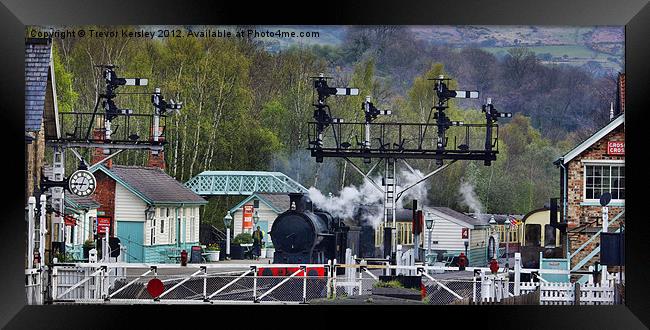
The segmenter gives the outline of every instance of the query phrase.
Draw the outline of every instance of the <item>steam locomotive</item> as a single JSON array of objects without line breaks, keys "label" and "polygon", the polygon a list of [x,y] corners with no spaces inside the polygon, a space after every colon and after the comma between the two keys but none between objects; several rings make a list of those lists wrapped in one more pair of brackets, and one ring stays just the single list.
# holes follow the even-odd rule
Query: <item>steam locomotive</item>
[{"label": "steam locomotive", "polygon": [[345,251],[348,246],[348,234],[351,226],[346,225],[341,219],[333,216],[328,212],[314,208],[312,201],[307,195],[300,193],[290,193],[290,206],[288,210],[282,213],[275,219],[270,232],[271,239],[275,248],[273,262],[277,264],[323,264],[332,259],[345,260]]}]

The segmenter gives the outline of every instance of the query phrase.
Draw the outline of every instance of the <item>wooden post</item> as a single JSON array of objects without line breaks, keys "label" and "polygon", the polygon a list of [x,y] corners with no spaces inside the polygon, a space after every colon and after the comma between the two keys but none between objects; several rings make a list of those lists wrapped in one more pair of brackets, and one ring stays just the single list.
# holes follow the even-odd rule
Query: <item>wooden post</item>
[{"label": "wooden post", "polygon": [[575,282],[574,285],[574,305],[580,305],[580,294],[581,296],[580,289],[580,284],[579,282]]}]

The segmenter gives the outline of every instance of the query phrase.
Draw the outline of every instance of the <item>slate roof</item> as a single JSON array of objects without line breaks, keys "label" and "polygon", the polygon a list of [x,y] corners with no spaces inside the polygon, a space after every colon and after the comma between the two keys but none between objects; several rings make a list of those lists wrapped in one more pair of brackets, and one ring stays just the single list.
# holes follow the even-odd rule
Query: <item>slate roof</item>
[{"label": "slate roof", "polygon": [[[207,201],[198,195],[159,168],[155,167],[113,165],[109,171],[123,181],[130,187],[138,192],[148,199],[153,203],[161,204],[162,203],[171,203],[175,204],[182,203],[196,203],[207,204]],[[107,170],[104,166],[102,170]]]},{"label": "slate roof", "polygon": [[[485,219],[481,218],[477,219],[469,216],[465,214],[446,207],[433,207],[429,209],[431,209],[444,214],[448,216],[466,223],[470,224],[474,226],[481,226],[489,224]],[[487,219],[489,222],[489,215]]]},{"label": "slate roof", "polygon": [[505,214],[484,214],[476,215],[472,213],[469,213],[471,214],[467,214],[471,217],[478,217],[483,224],[488,224],[489,226],[489,221],[492,215],[494,217],[497,224],[502,224],[507,220],[509,216],[520,220],[525,216],[523,215],[513,214],[509,215]]},{"label": "slate roof", "polygon": [[[489,220],[489,215],[487,220],[477,219],[471,217],[465,214],[446,207],[425,207],[424,211],[436,211],[445,215],[456,219],[463,222],[468,223],[472,225],[487,225],[487,221]],[[412,221],[413,211],[410,209],[395,209],[396,217],[396,222],[405,222]]]},{"label": "slate roof", "polygon": [[290,203],[289,204],[290,199],[288,194],[256,194],[259,196],[264,199],[271,204],[277,209],[281,212],[283,212],[289,209]]},{"label": "slate roof", "polygon": [[66,206],[73,208],[84,209],[92,209],[97,208],[101,205],[99,203],[90,197],[85,197],[79,196],[72,194],[65,194],[64,202]]},{"label": "slate roof", "polygon": [[44,111],[46,94],[51,55],[51,41],[48,39],[27,39],[25,46],[25,130],[35,132],[40,130],[44,115]]}]

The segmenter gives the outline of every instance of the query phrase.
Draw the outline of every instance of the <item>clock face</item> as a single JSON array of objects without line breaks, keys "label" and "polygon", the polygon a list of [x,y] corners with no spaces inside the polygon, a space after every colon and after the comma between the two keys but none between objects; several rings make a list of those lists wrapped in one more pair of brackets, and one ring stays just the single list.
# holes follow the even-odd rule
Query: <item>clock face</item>
[{"label": "clock face", "polygon": [[96,181],[94,176],[91,172],[84,170],[76,170],[69,178],[69,190],[76,195],[81,196],[88,196],[92,194],[95,190],[96,186]]}]

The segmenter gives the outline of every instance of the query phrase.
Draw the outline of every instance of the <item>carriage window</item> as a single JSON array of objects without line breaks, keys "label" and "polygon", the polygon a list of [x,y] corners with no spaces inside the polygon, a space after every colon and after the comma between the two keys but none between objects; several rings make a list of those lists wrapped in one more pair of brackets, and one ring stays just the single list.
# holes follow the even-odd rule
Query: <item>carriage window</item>
[{"label": "carriage window", "polygon": [[556,229],[550,225],[548,225],[548,224],[544,226],[545,231],[544,234],[545,238],[544,239],[544,246],[547,247],[555,247],[556,237]]},{"label": "carriage window", "polygon": [[599,199],[601,194],[609,191],[612,195],[612,199],[625,199],[625,169],[624,165],[585,165],[585,199]]},{"label": "carriage window", "polygon": [[541,242],[541,226],[538,224],[527,224],[525,227],[525,234],[526,246],[540,246]]}]

